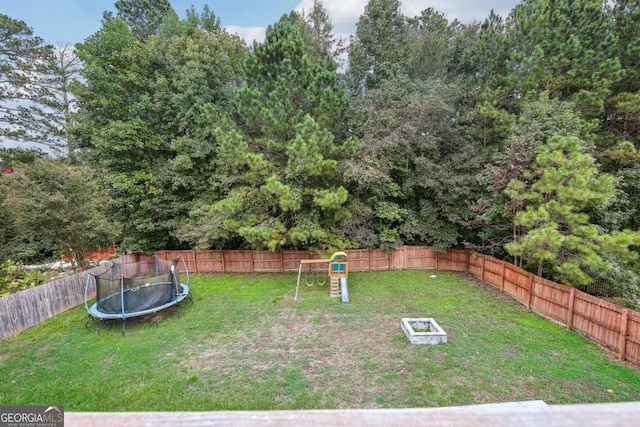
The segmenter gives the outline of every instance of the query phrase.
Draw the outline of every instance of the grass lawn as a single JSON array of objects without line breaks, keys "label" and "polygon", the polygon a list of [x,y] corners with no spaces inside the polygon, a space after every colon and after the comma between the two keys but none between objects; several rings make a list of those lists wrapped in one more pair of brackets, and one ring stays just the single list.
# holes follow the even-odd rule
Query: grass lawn
[{"label": "grass lawn", "polygon": [[[350,304],[342,305],[339,298],[329,298],[327,286],[301,286],[298,302],[293,302],[296,275],[256,275],[192,276],[191,285],[194,304],[182,303],[179,318],[174,311],[165,313],[158,326],[149,318],[127,323],[126,336],[120,335],[120,322],[108,324],[98,336],[94,323],[85,329],[86,312],[81,306],[0,343],[0,405],[64,405],[66,411],[185,411],[427,407],[541,399],[550,404],[626,401],[640,401],[640,369],[619,363],[593,343],[524,309],[521,305],[495,291],[452,274],[427,271],[374,272],[349,275]],[[400,326],[400,317],[433,317],[448,334],[448,344],[411,346]]]}]

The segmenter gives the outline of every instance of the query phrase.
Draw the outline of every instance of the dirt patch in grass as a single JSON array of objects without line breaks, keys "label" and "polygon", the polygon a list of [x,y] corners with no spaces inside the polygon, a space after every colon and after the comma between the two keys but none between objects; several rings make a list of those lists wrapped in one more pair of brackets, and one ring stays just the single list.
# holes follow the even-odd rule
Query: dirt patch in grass
[{"label": "dirt patch in grass", "polygon": [[381,381],[382,373],[396,372],[400,375],[408,375],[409,371],[397,354],[397,350],[389,343],[404,337],[399,325],[399,319],[383,314],[376,314],[372,320],[363,323],[351,322],[346,329],[344,316],[334,313],[312,313],[298,316],[294,319],[286,315],[276,317],[266,316],[253,323],[250,330],[244,329],[237,331],[234,336],[226,336],[224,340],[214,339],[202,344],[202,350],[182,363],[190,369],[202,372],[212,372],[216,375],[239,376],[246,371],[255,379],[275,374],[279,376],[293,369],[300,369],[308,383],[307,392],[312,395],[330,389],[338,394],[349,395],[349,400],[340,407],[378,407],[364,402],[370,401],[371,384]]}]

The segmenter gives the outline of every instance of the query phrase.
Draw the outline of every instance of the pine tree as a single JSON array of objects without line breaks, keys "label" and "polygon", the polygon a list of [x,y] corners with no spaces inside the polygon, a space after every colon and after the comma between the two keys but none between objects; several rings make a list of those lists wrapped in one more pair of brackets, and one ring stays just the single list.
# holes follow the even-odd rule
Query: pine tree
[{"label": "pine tree", "polygon": [[31,106],[31,114],[44,118],[40,122],[42,126],[42,132],[46,137],[46,144],[56,153],[73,161],[76,157],[77,148],[69,132],[73,122],[72,114],[75,108],[75,104],[71,89],[80,76],[82,65],[72,46],[66,45],[59,45],[52,48],[46,59],[44,71],[39,75],[38,86],[41,88],[39,102]]},{"label": "pine tree", "polygon": [[524,177],[529,183],[519,180],[512,180],[505,191],[513,198],[521,200],[527,206],[516,215],[516,224],[526,231],[516,241],[505,245],[510,254],[523,257],[529,263],[537,266],[537,275],[543,275],[545,263],[552,268],[553,278],[567,285],[584,285],[593,280],[593,275],[603,273],[611,267],[603,256],[603,252],[611,251],[610,244],[616,240],[613,235],[607,235],[596,225],[591,223],[588,213],[590,208],[602,205],[609,201],[614,194],[614,178],[610,175],[601,173],[585,142],[576,137],[564,137],[554,136],[541,147],[532,168],[525,173]]},{"label": "pine tree", "polygon": [[[41,38],[34,36],[31,28],[22,21],[15,20],[5,15],[0,14],[0,80],[3,86],[0,96],[0,135],[6,141],[25,143],[46,149],[60,155],[67,154],[67,142],[64,137],[66,121],[61,119],[64,114],[64,105],[57,102],[61,93],[68,93],[68,79],[78,71],[75,65],[71,66],[65,59],[65,65],[70,65],[62,73],[60,65],[55,61],[60,59],[61,51],[44,44]],[[63,74],[67,80],[63,82],[58,78]],[[65,58],[74,57],[70,55]],[[73,59],[68,60],[73,63]]]},{"label": "pine tree", "polygon": [[517,96],[547,92],[551,98],[572,101],[585,118],[596,118],[603,112],[605,99],[611,94],[612,86],[622,78],[622,68],[614,47],[618,42],[611,21],[606,14],[601,0],[532,0],[518,5],[512,12],[508,21],[509,45],[511,53],[510,65],[512,82],[511,87],[512,95]]},{"label": "pine tree", "polygon": [[285,18],[268,30],[264,44],[255,44],[246,64],[247,79],[244,87],[238,91],[236,103],[243,131],[220,131],[221,147],[221,170],[233,179],[226,196],[200,218],[201,239],[199,245],[224,245],[239,239],[245,247],[274,250],[288,247],[325,249],[343,247],[347,243],[338,233],[340,223],[349,215],[344,206],[348,193],[341,185],[340,163],[351,155],[351,143],[335,136],[342,132],[343,118],[348,106],[345,93],[334,72],[326,68],[323,63],[312,64],[307,53],[299,30]]}]

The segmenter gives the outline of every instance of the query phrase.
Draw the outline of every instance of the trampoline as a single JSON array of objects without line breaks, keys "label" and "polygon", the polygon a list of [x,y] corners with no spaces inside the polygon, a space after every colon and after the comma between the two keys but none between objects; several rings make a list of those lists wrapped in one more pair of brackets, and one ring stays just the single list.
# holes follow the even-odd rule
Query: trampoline
[{"label": "trampoline", "polygon": [[[173,306],[177,307],[180,302],[187,298],[192,302],[189,289],[189,274],[184,261],[182,257],[172,260],[163,260],[154,255],[146,260],[133,263],[120,263],[112,262],[104,273],[96,274],[88,273],[85,288],[85,305],[89,318],[86,324],[87,328],[91,320],[99,321],[98,334],[104,320],[122,320],[122,330],[123,336],[127,319],[151,314],[155,317],[156,313]],[[88,302],[89,292],[92,276],[95,280],[96,294],[96,301],[90,308]],[[181,282],[181,266],[186,278],[186,283]]]}]

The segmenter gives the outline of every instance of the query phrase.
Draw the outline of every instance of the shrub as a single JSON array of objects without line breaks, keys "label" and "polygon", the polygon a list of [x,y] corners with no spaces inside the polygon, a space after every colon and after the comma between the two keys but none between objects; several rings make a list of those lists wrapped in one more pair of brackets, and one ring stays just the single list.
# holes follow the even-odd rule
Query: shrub
[{"label": "shrub", "polygon": [[8,260],[1,264],[0,265],[0,297],[6,296],[10,294],[15,293],[21,290],[34,287],[46,281],[50,278],[50,274],[45,273],[39,270],[31,270],[25,269],[22,265],[10,260]]}]

